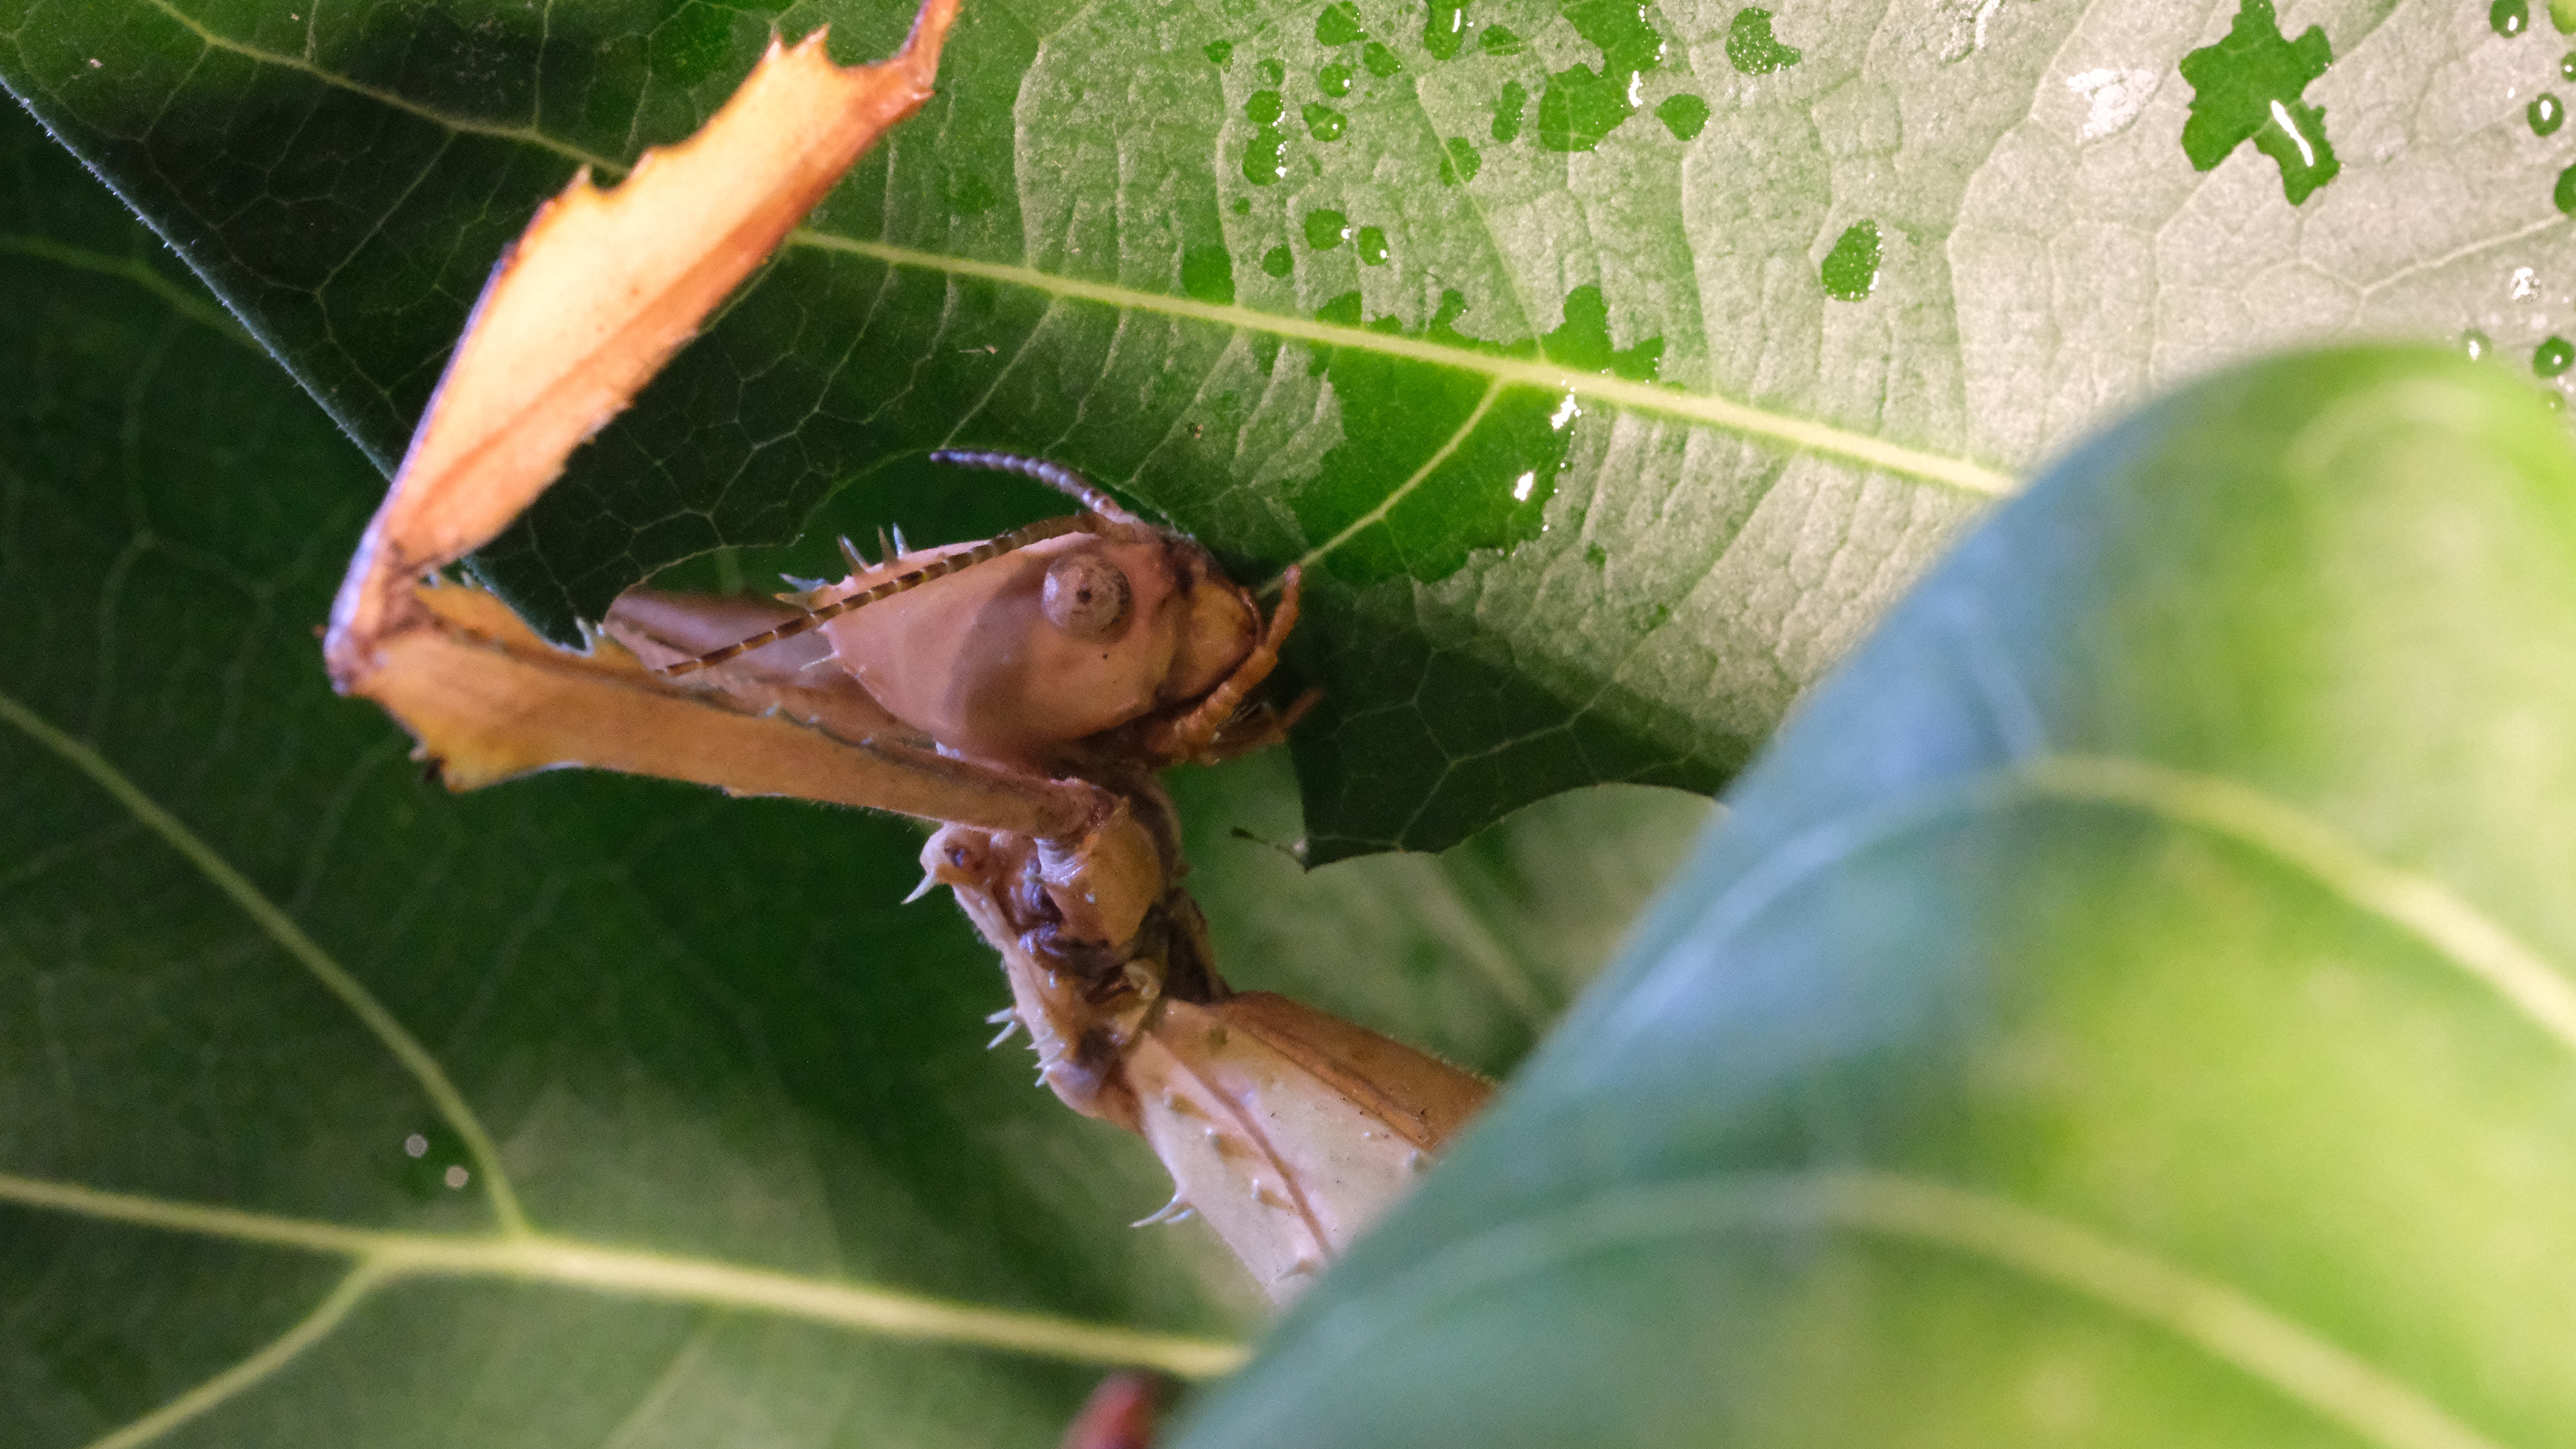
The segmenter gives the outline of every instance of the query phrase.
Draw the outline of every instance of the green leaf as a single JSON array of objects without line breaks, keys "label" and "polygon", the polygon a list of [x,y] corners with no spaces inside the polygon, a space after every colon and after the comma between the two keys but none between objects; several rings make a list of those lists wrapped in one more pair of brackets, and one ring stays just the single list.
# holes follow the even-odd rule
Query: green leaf
[{"label": "green leaf", "polygon": [[[1143,1145],[1034,1089],[1023,1050],[980,1051],[1005,991],[991,956],[944,900],[903,908],[922,834],[906,821],[564,771],[457,798],[421,780],[398,730],[372,707],[330,694],[314,638],[351,544],[383,488],[377,471],[109,194],[13,109],[0,118],[0,1305],[0,1437],[13,1449],[88,1445],[1051,1444],[1106,1362],[1140,1359],[1197,1374],[1230,1362],[1264,1311],[1251,1284],[1203,1227],[1130,1231],[1169,1189]],[[1221,957],[1240,984],[1287,990],[1494,1072],[1507,1068],[1592,967],[1709,806],[1670,790],[1556,800],[1443,858],[1387,857],[1311,873],[1233,828],[1292,839],[1297,813],[1282,761],[1179,778]]]},{"label": "green leaf", "polygon": [[[2519,122],[2520,99],[2555,82],[2556,52],[2434,0],[2371,0],[2300,11],[2337,59],[2301,93],[2343,170],[2294,208],[2273,159],[2239,145],[2204,176],[2182,140],[2193,96],[2177,67],[2232,33],[2228,11],[2113,5],[1832,9],[1308,0],[969,0],[933,103],[828,202],[773,266],[480,566],[559,634],[640,575],[718,547],[810,538],[798,572],[828,568],[830,532],[901,522],[914,538],[961,536],[1050,508],[1040,496],[923,465],[941,442],[1037,450],[1071,461],[1208,540],[1250,580],[1309,559],[1314,599],[1291,664],[1326,700],[1296,746],[1314,856],[1448,844],[1526,800],[1596,779],[1716,787],[1994,489],[2156,387],[2289,341],[2344,335],[2540,337],[2570,253],[2550,192],[2566,159]],[[527,8],[478,0],[314,6],[229,0],[0,0],[0,78],[154,223],[382,466],[394,461],[492,258],[582,163],[608,176],[709,115],[768,38],[829,21],[842,59],[881,56],[901,37],[909,0],[726,6],[683,0]],[[1868,289],[1826,262],[1853,235],[1882,239]]]},{"label": "green leaf", "polygon": [[2525,384],[2438,354],[2382,350],[2316,354],[2215,377],[2082,448],[1951,555],[1786,729],[1625,955],[1424,1188],[1299,1306],[1182,1444],[2370,1444],[2392,1449],[2559,1443],[2576,1419],[2576,1383],[2560,1360],[2576,1298],[2576,810],[2576,452]]}]

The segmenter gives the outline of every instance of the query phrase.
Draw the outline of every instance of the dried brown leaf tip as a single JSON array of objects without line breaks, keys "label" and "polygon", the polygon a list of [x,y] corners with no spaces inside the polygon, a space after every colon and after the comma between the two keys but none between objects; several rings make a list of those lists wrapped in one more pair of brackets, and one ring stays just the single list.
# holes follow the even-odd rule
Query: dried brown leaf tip
[{"label": "dried brown leaf tip", "polygon": [[881,64],[844,68],[829,61],[820,29],[792,47],[775,42],[735,95],[699,132],[679,144],[647,152],[624,181],[604,191],[583,174],[541,211],[489,280],[385,502],[372,522],[336,602],[325,654],[341,689],[367,695],[379,643],[390,631],[426,622],[409,603],[412,582],[487,542],[552,482],[572,450],[612,418],[881,135],[928,100],[957,0],[926,0],[903,51]]}]

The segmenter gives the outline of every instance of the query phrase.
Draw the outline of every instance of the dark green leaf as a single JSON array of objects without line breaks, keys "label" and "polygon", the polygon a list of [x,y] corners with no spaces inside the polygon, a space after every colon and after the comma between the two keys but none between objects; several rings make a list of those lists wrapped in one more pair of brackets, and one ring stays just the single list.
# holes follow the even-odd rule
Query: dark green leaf
[{"label": "dark green leaf", "polygon": [[[421,780],[398,731],[371,706],[331,696],[313,634],[382,478],[114,199],[12,108],[0,120],[0,1015],[0,1441],[16,1449],[119,1445],[1050,1444],[1107,1357],[1218,1363],[1260,1320],[1253,1287],[1201,1227],[1129,1231],[1169,1188],[1143,1145],[1032,1088],[1024,1051],[979,1051],[1004,990],[990,956],[945,901],[896,906],[917,875],[918,829],[886,818],[566,771],[455,798]],[[1508,1066],[1591,966],[1708,805],[1671,791],[1556,801],[1448,856],[1357,861],[1310,875],[1232,827],[1294,838],[1285,764],[1184,777],[1200,886],[1237,981],[1289,990],[1494,1071]],[[500,1181],[542,1241],[504,1239]],[[930,1322],[926,1341],[870,1328],[875,1312]],[[1515,904],[1533,874],[1557,892]]]},{"label": "dark green leaf", "polygon": [[1617,965],[1425,1188],[1329,1277],[1197,1422],[1185,1445],[2166,1444],[2450,1449],[2559,1443],[2576,1420],[2576,1381],[2562,1361],[2576,1287],[2576,742],[2576,451],[2526,382],[2427,353],[2353,350],[2220,375],[2079,451],[1951,556],[1788,727]]}]

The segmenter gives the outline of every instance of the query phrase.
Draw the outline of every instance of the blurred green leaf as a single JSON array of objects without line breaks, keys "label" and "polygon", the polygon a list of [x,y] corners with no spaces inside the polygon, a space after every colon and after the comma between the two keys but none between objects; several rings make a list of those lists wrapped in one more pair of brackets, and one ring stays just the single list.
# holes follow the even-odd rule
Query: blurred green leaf
[{"label": "blurred green leaf", "polygon": [[[556,772],[459,798],[421,781],[400,732],[371,706],[331,696],[312,635],[382,480],[253,342],[75,161],[14,110],[0,117],[0,877],[0,1437],[12,1449],[118,1445],[1050,1444],[1108,1358],[1208,1369],[1254,1331],[1264,1309],[1240,1270],[1201,1226],[1130,1231],[1169,1191],[1144,1146],[1033,1088],[1024,1051],[980,1051],[1005,992],[990,954],[943,900],[902,908],[922,836],[909,822],[615,777]],[[1282,763],[1182,776],[1201,888],[1235,979],[1315,998],[1493,1072],[1507,1068],[1623,926],[1709,806],[1669,790],[1557,800],[1442,859],[1381,857],[1302,876],[1276,849],[1230,837],[1238,825],[1292,839],[1297,812]],[[1520,873],[1540,859],[1566,892],[1519,903]],[[500,1183],[542,1240],[505,1240]]]},{"label": "blurred green leaf", "polygon": [[1180,1440],[1201,1445],[2367,1444],[2412,1449],[2562,1443],[2576,1411],[2563,1353],[2576,1321],[2576,713],[2576,451],[2524,382],[2432,353],[2384,350],[2315,354],[2217,376],[2079,450],[1951,555],[1787,727],[1625,954],[1422,1190],[1329,1276]]},{"label": "blurred green leaf", "polygon": [[[947,441],[1044,452],[1076,463],[1207,540],[1254,580],[1302,557],[1321,565],[1293,665],[1327,700],[1296,746],[1314,857],[1448,845],[1527,800],[1600,779],[1714,788],[2000,484],[2161,384],[2304,338],[2485,331],[2520,361],[2563,317],[2569,238],[2550,193],[2567,156],[2524,122],[2525,97],[2559,81],[2549,43],[2498,35],[2472,6],[2357,0],[2301,8],[2284,26],[2321,29],[2334,63],[2293,100],[2343,169],[2295,207],[2257,144],[2200,156],[2182,144],[2194,93],[2175,68],[2238,24],[2232,7],[1730,4],[969,0],[932,106],[862,167],[768,271],[480,566],[559,633],[643,574],[723,545],[778,545],[815,522],[802,573],[828,568],[830,531],[900,521],[915,538],[959,537],[1052,505],[920,462]],[[830,21],[842,59],[885,54],[909,21],[908,0],[730,6],[691,0],[537,6],[486,0],[0,0],[0,78],[154,223],[382,466],[395,459],[493,257],[582,163],[608,176],[709,115],[769,39]]]}]

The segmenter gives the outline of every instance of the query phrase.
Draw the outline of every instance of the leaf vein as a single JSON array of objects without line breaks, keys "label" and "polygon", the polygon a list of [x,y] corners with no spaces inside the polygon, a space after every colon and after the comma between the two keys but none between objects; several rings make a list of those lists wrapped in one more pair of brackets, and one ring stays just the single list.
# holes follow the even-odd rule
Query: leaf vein
[{"label": "leaf vein", "polygon": [[2438,880],[2394,867],[2363,850],[2322,822],[2262,792],[2228,780],[2130,759],[2060,754],[2029,761],[2018,772],[2039,790],[2056,796],[2121,804],[2239,840],[2302,870],[2351,904],[2410,933],[2495,992],[2563,1045],[2576,1049],[2576,986],[2564,971]]},{"label": "leaf vein", "polygon": [[0,718],[81,771],[191,865],[265,931],[378,1039],[414,1079],[467,1146],[494,1212],[506,1234],[524,1234],[531,1231],[502,1166],[497,1148],[471,1107],[433,1056],[362,984],[205,841],[145,793],[95,749],[67,735],[10,695],[0,692]]},{"label": "leaf vein", "polygon": [[374,1267],[362,1261],[301,1320],[257,1351],[141,1417],[93,1441],[86,1449],[138,1449],[250,1390],[283,1369],[328,1335],[381,1280]]},{"label": "leaf vein", "polygon": [[[1861,433],[1721,397],[1564,368],[1540,359],[1508,358],[1416,339],[1053,275],[1025,265],[988,262],[799,229],[784,244],[851,253],[894,265],[938,270],[1129,310],[1144,311],[1332,347],[1354,347],[1440,366],[1484,373],[1499,382],[1574,394],[1635,411],[1671,417],[1983,496],[2004,497],[2018,486],[2010,476],[1972,461],[1915,449]],[[285,68],[451,130],[536,147],[615,178],[629,167],[523,126],[506,126],[454,116],[312,64],[225,37],[161,0],[150,1],[210,47]]]},{"label": "leaf vein", "polygon": [[[1391,1323],[1419,1320],[1467,1294],[1555,1267],[1567,1260],[1646,1241],[1767,1229],[1836,1228],[1948,1249],[2076,1294],[2189,1342],[2311,1411],[2386,1449],[2497,1449],[2409,1385],[2230,1287],[2098,1234],[2059,1215],[1931,1179],[1862,1169],[1778,1175],[1743,1173],[1614,1189],[1555,1212],[1502,1225],[1456,1242],[1375,1293],[1353,1297],[1337,1310],[1345,1322],[1315,1324],[1308,1337],[1357,1356]],[[1401,1319],[1387,1311],[1387,1299],[1406,1305]]]},{"label": "leaf vein", "polygon": [[1247,1356],[1241,1345],[1036,1313],[987,1307],[865,1284],[809,1277],[706,1259],[603,1246],[551,1234],[444,1235],[357,1228],[215,1205],[193,1204],[0,1172],[0,1203],[173,1232],[354,1258],[382,1284],[404,1278],[473,1279],[582,1289],[608,1296],[761,1312],[894,1338],[964,1344],[1083,1363],[1152,1366],[1190,1379],[1232,1372]]},{"label": "leaf vein", "polygon": [[2010,477],[1980,465],[1717,396],[1566,368],[1541,359],[1503,357],[1421,339],[1179,297],[1047,273],[1033,267],[936,254],[888,243],[841,237],[804,229],[791,233],[786,244],[846,253],[893,265],[944,272],[1123,310],[1143,311],[1333,348],[1349,348],[1484,375],[1499,383],[1594,399],[1632,411],[1675,418],[1983,496],[2002,497],[2018,487]]}]

